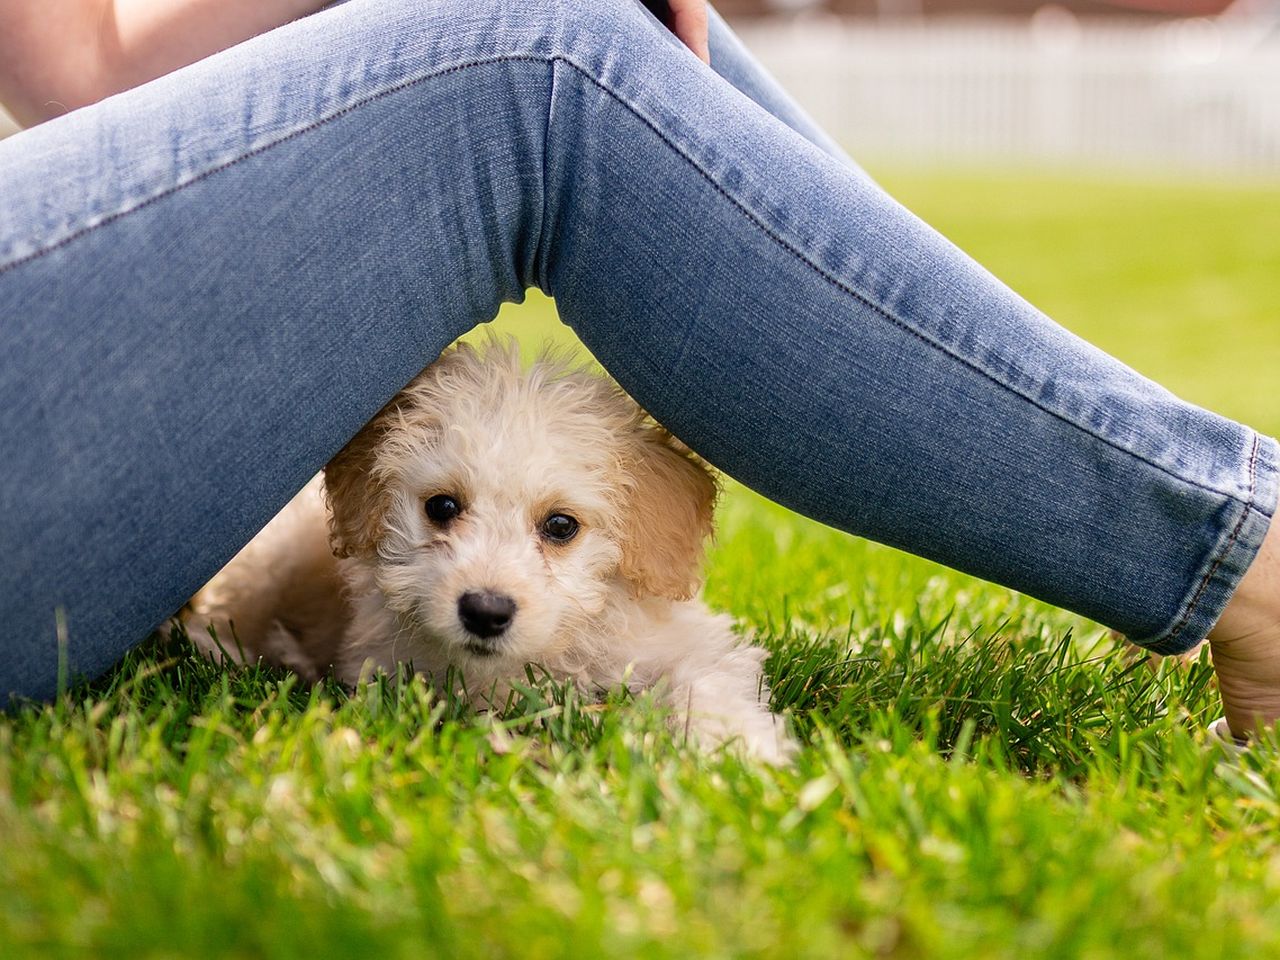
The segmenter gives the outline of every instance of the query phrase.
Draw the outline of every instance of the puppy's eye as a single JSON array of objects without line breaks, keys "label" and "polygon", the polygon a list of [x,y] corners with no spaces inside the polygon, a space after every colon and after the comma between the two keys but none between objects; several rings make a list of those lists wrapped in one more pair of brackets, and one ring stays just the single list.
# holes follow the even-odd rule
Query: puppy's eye
[{"label": "puppy's eye", "polygon": [[572,539],[577,533],[579,529],[579,522],[571,516],[561,513],[555,513],[548,516],[541,525],[541,532],[546,538],[558,542],[566,542]]},{"label": "puppy's eye", "polygon": [[461,507],[455,497],[445,494],[431,496],[425,503],[425,511],[429,519],[438,524],[445,524],[457,517],[461,511]]}]

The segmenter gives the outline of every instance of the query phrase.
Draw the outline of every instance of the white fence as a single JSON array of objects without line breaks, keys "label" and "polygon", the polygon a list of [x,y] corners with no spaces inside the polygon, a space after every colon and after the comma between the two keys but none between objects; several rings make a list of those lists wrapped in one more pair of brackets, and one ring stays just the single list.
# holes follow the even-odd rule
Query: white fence
[{"label": "white fence", "polygon": [[1199,20],[1159,24],[1078,22],[1063,11],[1050,7],[1029,21],[964,22],[933,21],[904,25],[822,19],[741,25],[743,40],[835,137],[857,153],[934,162],[961,159],[1192,169],[1223,174],[1280,174],[1280,33],[1267,36],[1249,26]]},{"label": "white fence", "polygon": [[[1280,175],[1280,32],[1222,21],[1194,20],[1159,24],[1078,21],[1052,6],[1028,21],[924,21],[913,23],[827,19],[766,20],[739,26],[743,40],[833,135],[859,155],[936,162],[960,159],[1190,169],[1221,174]],[[9,131],[0,114],[0,136]]]}]

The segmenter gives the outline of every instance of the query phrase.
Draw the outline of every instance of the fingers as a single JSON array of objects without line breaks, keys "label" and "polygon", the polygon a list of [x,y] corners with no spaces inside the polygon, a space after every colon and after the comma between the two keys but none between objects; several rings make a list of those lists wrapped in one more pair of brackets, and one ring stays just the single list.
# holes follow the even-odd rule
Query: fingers
[{"label": "fingers", "polygon": [[710,55],[708,41],[708,10],[706,0],[668,0],[672,18],[671,27],[676,36],[683,42],[705,63],[710,63]]}]

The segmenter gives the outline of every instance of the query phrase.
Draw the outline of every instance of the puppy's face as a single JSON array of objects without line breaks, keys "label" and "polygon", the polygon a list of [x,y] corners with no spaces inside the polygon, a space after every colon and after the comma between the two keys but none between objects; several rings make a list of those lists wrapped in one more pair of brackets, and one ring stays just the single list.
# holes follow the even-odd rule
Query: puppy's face
[{"label": "puppy's face", "polygon": [[446,354],[413,382],[340,453],[326,470],[334,552],[370,561],[386,604],[446,649],[454,663],[479,662],[512,669],[592,644],[592,627],[620,586],[636,596],[689,597],[697,588],[703,540],[709,532],[715,485],[707,470],[606,380],[578,373],[567,374],[545,361],[522,373],[515,351],[490,348],[482,355],[465,346]]},{"label": "puppy's face", "polygon": [[495,417],[461,409],[443,410],[440,422],[397,450],[382,534],[376,548],[379,584],[390,607],[407,616],[461,656],[536,661],[552,653],[570,631],[565,629],[602,612],[608,580],[619,567],[622,550],[609,531],[610,503],[600,486],[601,452],[578,448],[542,416],[509,408]]}]

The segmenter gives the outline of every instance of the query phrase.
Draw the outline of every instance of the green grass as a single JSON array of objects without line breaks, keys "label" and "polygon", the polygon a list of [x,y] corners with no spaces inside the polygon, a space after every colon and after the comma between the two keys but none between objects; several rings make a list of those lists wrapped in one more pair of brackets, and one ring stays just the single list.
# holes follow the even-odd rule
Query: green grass
[{"label": "green grass", "polygon": [[[1237,760],[1204,743],[1203,724],[1219,710],[1208,665],[1134,662],[1095,625],[989,585],[810,523],[733,486],[724,502],[706,595],[755,631],[774,653],[768,665],[777,707],[788,710],[806,746],[794,768],[770,771],[688,750],[645,696],[588,703],[536,678],[502,716],[477,715],[406,680],[366,689],[353,698],[260,669],[229,673],[192,657],[179,640],[148,644],[96,685],[0,719],[0,955],[8,957],[693,957],[1267,957],[1280,949],[1280,768],[1274,743]],[[886,175],[891,189],[1048,312],[1184,395],[1274,432],[1280,427],[1274,372],[1280,356],[1280,189],[1074,180],[1021,175]],[[547,302],[534,299],[499,322],[530,342],[563,335]]]}]

